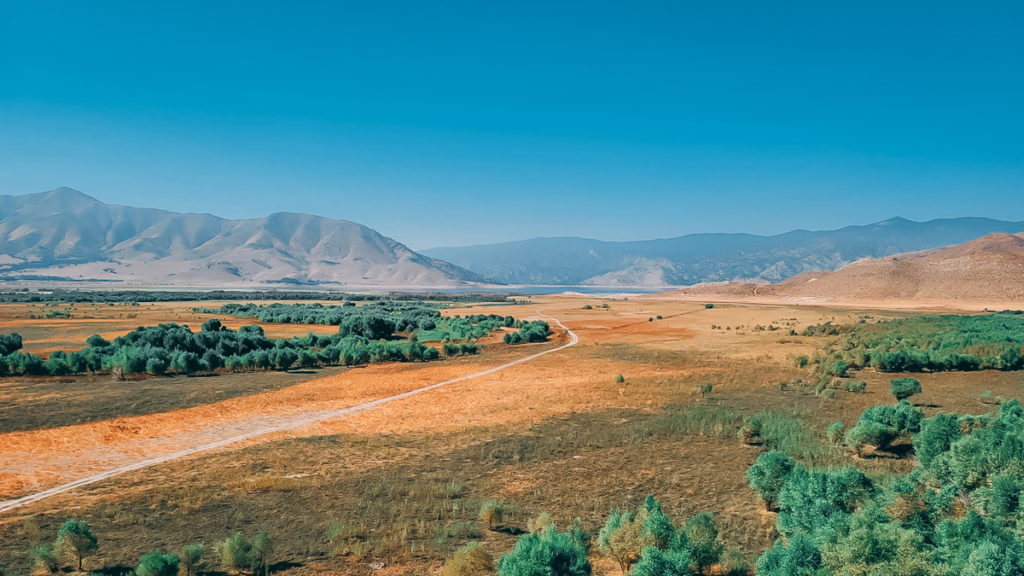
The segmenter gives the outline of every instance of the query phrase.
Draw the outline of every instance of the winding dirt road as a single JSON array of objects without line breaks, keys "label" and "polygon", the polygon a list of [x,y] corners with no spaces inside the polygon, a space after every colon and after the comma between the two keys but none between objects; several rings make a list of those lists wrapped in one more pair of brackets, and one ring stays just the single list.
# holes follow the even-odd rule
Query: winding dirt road
[{"label": "winding dirt road", "polygon": [[227,446],[236,443],[266,435],[289,430],[303,426],[340,418],[367,411],[387,403],[403,399],[448,385],[489,375],[576,345],[579,341],[579,337],[557,319],[542,313],[537,314],[542,317],[552,321],[565,331],[570,339],[566,344],[481,371],[446,380],[422,387],[337,410],[307,413],[292,417],[270,426],[265,426],[190,448],[114,468],[32,494],[0,502],[0,514],[14,509],[133,471]]}]

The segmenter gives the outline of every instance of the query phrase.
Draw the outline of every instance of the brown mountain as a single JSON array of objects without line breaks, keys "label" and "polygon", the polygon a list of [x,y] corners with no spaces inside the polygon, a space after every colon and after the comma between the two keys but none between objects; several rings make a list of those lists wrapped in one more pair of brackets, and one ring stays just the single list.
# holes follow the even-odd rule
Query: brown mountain
[{"label": "brown mountain", "polygon": [[327,285],[357,287],[444,287],[484,281],[480,276],[446,262],[418,254],[406,246],[358,223],[293,213],[276,213],[261,219],[228,220],[208,214],[183,214],[161,210],[110,205],[67,187],[47,192],[17,196],[0,196],[0,280],[54,280],[118,282],[134,284],[208,286],[297,285]]},{"label": "brown mountain", "polygon": [[801,274],[779,284],[729,284],[694,286],[679,292],[685,295],[777,298],[829,302],[917,302],[922,303],[967,302],[1024,304],[1024,235],[994,233],[972,241],[943,248],[886,257],[860,260],[834,271]]}]

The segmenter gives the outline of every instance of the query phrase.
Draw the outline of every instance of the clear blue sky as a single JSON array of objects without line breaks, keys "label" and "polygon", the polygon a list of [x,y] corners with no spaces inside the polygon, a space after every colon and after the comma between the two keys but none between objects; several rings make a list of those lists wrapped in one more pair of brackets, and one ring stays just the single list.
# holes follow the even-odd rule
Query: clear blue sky
[{"label": "clear blue sky", "polygon": [[967,214],[1024,220],[1024,2],[620,2],[184,2],[0,1],[0,193],[18,194],[70,186],[109,202],[248,218],[286,209],[360,221],[417,249],[551,235],[578,235],[607,239],[642,239],[705,231],[780,232],[795,228],[823,229],[905,215],[916,220]]}]

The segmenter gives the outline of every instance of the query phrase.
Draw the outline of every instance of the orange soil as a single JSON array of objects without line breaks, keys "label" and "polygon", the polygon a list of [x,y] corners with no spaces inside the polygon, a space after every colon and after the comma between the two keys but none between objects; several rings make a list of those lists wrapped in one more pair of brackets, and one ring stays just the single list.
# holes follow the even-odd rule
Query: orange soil
[{"label": "orange soil", "polygon": [[[529,305],[487,307],[486,312],[526,318],[541,312],[555,316],[580,335],[581,345],[478,379],[452,385],[347,418],[264,437],[248,442],[340,432],[366,434],[441,431],[505,424],[518,428],[560,414],[614,407],[653,409],[681,393],[672,383],[685,376],[716,371],[714,361],[683,362],[673,365],[600,356],[594,345],[600,343],[665,353],[724,354],[734,358],[769,357],[780,361],[812,350],[806,342],[781,342],[783,332],[752,332],[753,325],[792,322],[797,327],[826,320],[853,321],[857,313],[804,307],[720,306],[707,311],[702,304],[649,298],[603,301],[584,297],[562,296],[543,298]],[[57,428],[0,434],[0,499],[26,494],[136,461],[201,445],[302,413],[335,410],[475,372],[554,346],[558,343],[512,346],[492,344],[480,356],[428,363],[366,366],[282,389],[181,410]],[[151,305],[136,322],[151,323],[189,315],[189,303]],[[763,386],[777,383],[723,380],[715,386]],[[582,310],[584,304],[608,302],[612,309]],[[614,377],[621,373],[627,376],[626,384],[615,384]],[[732,330],[712,329],[712,325],[729,326]],[[664,320],[647,321],[661,314]],[[290,324],[289,329],[306,330]]]}]

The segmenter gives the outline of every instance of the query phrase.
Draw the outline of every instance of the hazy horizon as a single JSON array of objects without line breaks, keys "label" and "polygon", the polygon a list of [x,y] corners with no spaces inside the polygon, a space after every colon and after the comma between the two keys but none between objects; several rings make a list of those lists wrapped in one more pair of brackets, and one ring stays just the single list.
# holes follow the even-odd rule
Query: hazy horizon
[{"label": "hazy horizon", "polygon": [[5,77],[0,91],[0,194],[24,194],[68,186],[106,202],[236,218],[260,217],[276,211],[304,212],[361,223],[419,250],[557,236],[620,240],[664,238],[703,232],[783,233],[795,229],[825,230],[901,217],[918,221],[966,215],[1024,221],[1024,74],[1024,40],[1016,29],[1024,8],[1012,2],[973,7],[872,3],[838,7],[812,3],[737,7],[723,4],[649,3],[638,9],[591,3],[521,3],[514,9],[490,5],[401,3],[278,6],[271,3],[179,3],[173,9],[122,2],[10,5],[0,28]]}]

